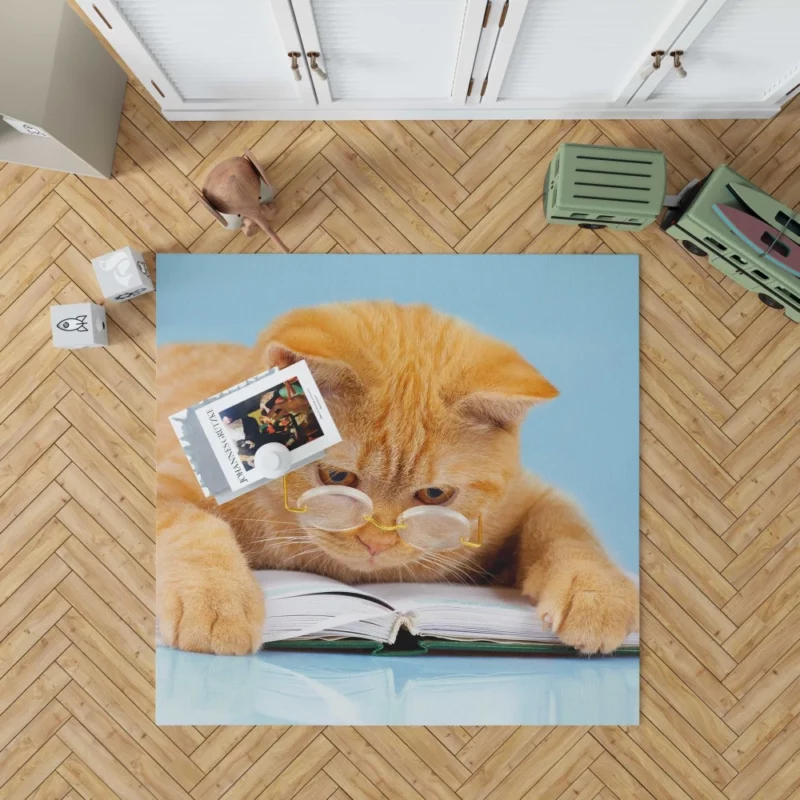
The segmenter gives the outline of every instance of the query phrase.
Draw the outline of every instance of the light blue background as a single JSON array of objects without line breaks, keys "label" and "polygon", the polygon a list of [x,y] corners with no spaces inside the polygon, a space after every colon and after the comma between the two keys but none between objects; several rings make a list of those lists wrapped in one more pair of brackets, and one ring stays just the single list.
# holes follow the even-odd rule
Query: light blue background
[{"label": "light blue background", "polygon": [[203,655],[159,648],[157,654],[157,723],[207,725],[498,725],[636,725],[639,721],[639,658],[630,656],[596,658],[527,656],[376,656],[352,654],[265,651],[249,657]]},{"label": "light blue background", "polygon": [[[573,496],[581,505],[611,555],[629,572],[638,572],[639,489],[638,484],[639,381],[638,256],[577,256],[503,255],[493,256],[171,255],[158,255],[157,326],[159,345],[177,342],[235,342],[250,345],[275,316],[296,307],[346,300],[389,299],[402,303],[425,302],[513,345],[561,391],[559,397],[532,410],[523,428],[522,454],[525,466]],[[162,691],[164,671],[218,669],[215,657],[181,655],[159,648],[158,719],[163,724],[189,723],[195,714],[186,692],[193,682],[184,676],[185,692]],[[539,664],[554,681],[560,673],[552,664],[561,663],[566,674],[586,668],[575,659],[505,658],[503,670],[518,662],[521,679]],[[340,670],[343,658],[359,660],[366,656],[309,654],[263,654],[252,658],[263,665],[271,660],[318,668],[322,659],[333,659]],[[592,659],[592,668],[622,676],[638,666],[636,658]],[[458,659],[465,670],[499,663],[492,658],[451,656],[446,659],[451,668]],[[403,683],[408,670],[421,669],[433,657],[383,660],[403,663]],[[254,724],[253,716],[222,720],[223,708],[216,704],[218,717],[203,723]],[[619,708],[636,710],[632,723],[638,719],[638,703],[619,695]],[[495,724],[510,724],[507,708],[498,708]],[[586,715],[579,724],[601,724],[586,705]],[[525,719],[526,724],[555,724],[551,717]],[[636,681],[610,682],[628,692]],[[392,719],[393,724],[423,724],[425,720],[403,720]],[[210,658],[208,669],[199,665]]]}]

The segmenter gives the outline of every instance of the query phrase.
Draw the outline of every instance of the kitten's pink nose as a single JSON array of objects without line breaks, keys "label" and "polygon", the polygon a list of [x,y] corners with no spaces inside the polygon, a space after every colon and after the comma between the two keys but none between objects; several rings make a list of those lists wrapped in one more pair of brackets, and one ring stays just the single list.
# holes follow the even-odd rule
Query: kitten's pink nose
[{"label": "kitten's pink nose", "polygon": [[357,538],[369,551],[372,557],[388,549],[394,545],[397,540],[397,535],[385,536],[378,537],[374,535],[366,534],[360,534]]}]

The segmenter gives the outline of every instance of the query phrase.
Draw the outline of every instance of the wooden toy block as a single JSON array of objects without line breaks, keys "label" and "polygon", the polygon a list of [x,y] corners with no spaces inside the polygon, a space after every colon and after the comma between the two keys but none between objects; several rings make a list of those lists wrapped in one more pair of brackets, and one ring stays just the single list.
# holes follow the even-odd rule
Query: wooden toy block
[{"label": "wooden toy block", "polygon": [[106,346],[108,342],[105,308],[90,302],[67,305],[55,305],[50,307],[51,325],[53,344],[56,348],[73,349],[92,347]]},{"label": "wooden toy block", "polygon": [[153,291],[154,287],[142,254],[127,245],[120,249],[93,259],[92,262],[97,280],[104,298],[118,302],[128,300],[145,293]]}]

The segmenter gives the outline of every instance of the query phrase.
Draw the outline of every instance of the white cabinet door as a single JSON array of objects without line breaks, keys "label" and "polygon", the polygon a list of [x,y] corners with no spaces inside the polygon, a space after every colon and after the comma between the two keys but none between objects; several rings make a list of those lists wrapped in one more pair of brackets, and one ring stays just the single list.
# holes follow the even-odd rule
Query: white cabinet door
[{"label": "white cabinet door", "polygon": [[488,72],[482,106],[492,105],[502,108],[592,109],[626,104],[642,83],[641,72],[652,59],[649,54],[663,41],[671,41],[702,4],[702,0],[528,0],[509,0],[508,12]]},{"label": "white cabinet door", "polygon": [[487,1],[483,0],[293,0],[293,7],[307,63],[316,52],[316,63],[324,75],[316,71],[312,77],[321,113],[325,107],[398,110],[430,107],[447,108],[464,104]]},{"label": "white cabinet door", "polygon": [[309,108],[316,105],[313,89],[303,61],[299,61],[297,73],[292,71],[290,53],[302,50],[288,0],[128,0],[76,0],[140,80],[167,111],[191,111],[194,107],[208,111]]},{"label": "white cabinet door", "polygon": [[781,104],[800,91],[800,0],[709,0],[694,20],[668,47],[668,51],[683,51],[681,62],[686,74],[683,78],[670,60],[641,87],[634,99],[634,104],[671,105],[694,108],[699,113],[716,104]]}]

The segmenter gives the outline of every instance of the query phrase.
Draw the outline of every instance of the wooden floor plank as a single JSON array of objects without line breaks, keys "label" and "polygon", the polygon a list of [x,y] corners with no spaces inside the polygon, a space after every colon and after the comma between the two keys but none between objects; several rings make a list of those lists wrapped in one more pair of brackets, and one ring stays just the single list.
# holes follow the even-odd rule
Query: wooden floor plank
[{"label": "wooden floor plank", "polygon": [[24,181],[0,208],[0,243],[36,208],[64,178],[63,174],[42,169],[37,170]]},{"label": "wooden floor plank", "polygon": [[[59,702],[81,725],[86,734],[81,737],[81,745],[91,736],[105,748],[112,757],[136,779],[140,782],[141,786],[158,799],[189,800],[190,796],[155,759],[143,752],[134,739],[91,697],[73,681],[59,695]],[[111,772],[115,775],[122,772],[107,758],[106,763],[111,763]],[[75,730],[67,730],[64,740],[75,734]],[[73,751],[80,755],[79,749]]]},{"label": "wooden floor plank", "polygon": [[358,123],[337,123],[332,126],[339,136],[326,147],[323,154],[342,174],[346,175],[366,197],[422,251],[447,252],[465,232],[463,224],[440,200],[419,185],[415,176],[397,158],[385,164],[391,153],[375,136]]},{"label": "wooden floor plank", "polygon": [[[398,158],[416,177],[422,184],[427,186],[451,211],[465,200],[469,192],[405,130],[399,122],[387,121],[369,121],[365,123],[366,127],[392,151]],[[421,186],[417,184],[415,189],[420,190]]]},{"label": "wooden floor plank", "polygon": [[452,174],[456,172],[468,159],[467,154],[448,136],[443,132],[442,128],[432,121],[402,121],[402,125],[434,158]]},{"label": "wooden floor plank", "polygon": [[133,86],[129,85],[125,95],[123,106],[123,114],[165,155],[186,175],[201,162],[202,158],[198,152],[161,116]]},{"label": "wooden floor plank", "polygon": [[35,172],[36,168],[31,166],[9,163],[0,167],[0,206],[7,199]]},{"label": "wooden floor plank", "polygon": [[469,198],[455,211],[466,225],[473,227],[505,197],[525,176],[532,168],[546,158],[554,143],[559,141],[577,126],[573,121],[545,121],[531,132],[522,144],[515,150],[513,159],[507,159],[473,190]]},{"label": "wooden floor plank", "polygon": [[524,141],[536,126],[536,122],[521,120],[511,120],[504,123],[497,133],[481,146],[455,174],[455,178],[467,189],[472,192],[497,169],[502,162]]}]

